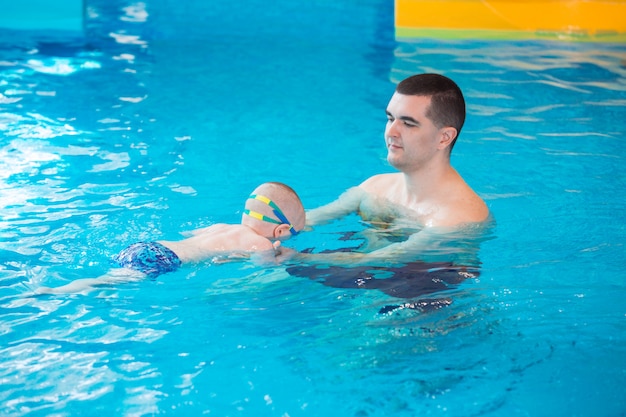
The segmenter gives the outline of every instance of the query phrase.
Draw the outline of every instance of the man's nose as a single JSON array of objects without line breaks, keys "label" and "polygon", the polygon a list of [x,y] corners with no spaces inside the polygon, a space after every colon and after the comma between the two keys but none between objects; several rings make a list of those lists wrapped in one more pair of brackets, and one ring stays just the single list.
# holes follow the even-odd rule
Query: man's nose
[{"label": "man's nose", "polygon": [[388,121],[386,128],[386,134],[384,134],[388,137],[398,137],[399,135],[399,125],[400,121],[399,120],[395,120],[393,121]]}]

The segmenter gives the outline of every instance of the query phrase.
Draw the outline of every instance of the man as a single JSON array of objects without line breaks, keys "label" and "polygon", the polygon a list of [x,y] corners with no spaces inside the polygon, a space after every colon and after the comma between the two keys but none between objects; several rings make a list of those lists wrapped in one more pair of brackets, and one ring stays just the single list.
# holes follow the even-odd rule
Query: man
[{"label": "man", "polygon": [[307,224],[311,226],[322,224],[351,213],[357,213],[366,221],[375,226],[380,223],[387,228],[398,223],[418,231],[402,242],[390,243],[365,253],[307,254],[298,257],[304,260],[318,259],[330,263],[369,263],[373,260],[414,260],[417,253],[437,241],[437,235],[441,236],[466,227],[487,222],[490,213],[485,203],[466,183],[450,163],[451,152],[465,120],[465,102],[460,88],[449,78],[435,74],[421,74],[412,76],[400,82],[387,107],[387,121],[385,132],[388,162],[401,172],[376,175],[366,180],[357,187],[349,189],[335,201],[307,213]]}]

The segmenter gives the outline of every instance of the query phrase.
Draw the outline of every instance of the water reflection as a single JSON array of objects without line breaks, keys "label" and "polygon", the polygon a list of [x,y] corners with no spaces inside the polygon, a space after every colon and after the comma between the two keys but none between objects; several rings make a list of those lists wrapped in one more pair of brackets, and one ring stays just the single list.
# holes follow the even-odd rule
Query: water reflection
[{"label": "water reflection", "polygon": [[[193,25],[194,42],[167,42],[166,32],[179,40],[185,32],[164,24],[181,9],[154,13],[149,2],[90,2],[90,46],[35,45],[0,47],[0,311],[2,410],[14,415],[63,413],[69,410],[145,415],[150,413],[284,415],[412,415],[442,412],[452,415],[518,414],[533,401],[558,413],[584,413],[596,405],[623,410],[623,376],[614,364],[624,356],[621,334],[623,280],[622,191],[625,186],[623,157],[625,72],[623,47],[540,43],[480,43],[425,40],[396,44],[395,51],[382,44],[364,60],[362,51],[372,40],[339,39],[330,26],[321,45],[308,33],[270,47],[274,32],[298,30],[293,24],[273,25],[266,34],[255,15],[253,37],[264,35],[262,47],[245,41],[238,19],[206,36],[209,25]],[[414,271],[381,268],[309,270],[304,278],[289,275],[282,269],[260,271],[248,266],[200,266],[171,276],[96,292],[88,296],[26,297],[32,287],[65,283],[108,269],[108,258],[128,242],[158,238],[226,218],[238,220],[239,193],[259,176],[278,176],[300,185],[304,200],[315,206],[386,166],[381,138],[385,103],[396,80],[421,70],[449,74],[465,88],[470,116],[452,157],[455,165],[487,201],[498,220],[497,239],[483,243],[479,276],[463,281],[433,281],[430,268],[415,268],[450,305],[427,312],[406,308],[380,312],[408,301],[391,293],[399,288],[358,289],[396,274],[418,301],[431,297],[409,284]],[[298,246],[334,249],[338,233],[299,235]],[[334,1],[328,12],[366,25]],[[572,391],[592,400],[572,406]],[[359,26],[338,25],[346,37]],[[594,358],[588,370],[570,366]],[[149,26],[156,16],[165,32]],[[322,21],[312,18],[307,27],[312,31]],[[205,1],[200,8],[218,7]]]}]

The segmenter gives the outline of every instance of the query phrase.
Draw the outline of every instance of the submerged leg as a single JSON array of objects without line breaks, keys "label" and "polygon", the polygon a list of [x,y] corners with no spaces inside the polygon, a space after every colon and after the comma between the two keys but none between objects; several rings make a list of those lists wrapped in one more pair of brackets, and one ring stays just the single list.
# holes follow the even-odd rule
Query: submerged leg
[{"label": "submerged leg", "polygon": [[95,278],[87,278],[75,280],[65,285],[57,287],[47,287],[43,286],[35,289],[35,294],[60,294],[86,292],[92,290],[97,287],[121,283],[125,283],[137,281],[146,277],[146,274],[127,268],[122,268],[118,269],[114,269],[102,276]]}]

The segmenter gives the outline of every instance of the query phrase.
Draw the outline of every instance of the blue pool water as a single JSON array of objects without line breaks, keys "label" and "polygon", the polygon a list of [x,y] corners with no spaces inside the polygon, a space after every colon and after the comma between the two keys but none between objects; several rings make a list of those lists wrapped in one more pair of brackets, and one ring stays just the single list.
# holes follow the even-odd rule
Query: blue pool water
[{"label": "blue pool water", "polygon": [[[391,3],[386,1],[247,2],[246,6],[211,2],[89,0],[85,39],[44,39],[0,31],[0,381],[0,414],[9,416],[142,415],[295,416],[617,416],[626,414],[626,313],[624,191],[626,184],[626,46],[615,44],[414,40],[394,42]],[[384,110],[396,82],[409,74],[433,71],[453,77],[465,92],[469,116],[452,156],[455,167],[487,202],[497,221],[493,236],[480,247],[481,275],[445,293],[454,303],[431,313],[402,310],[394,314],[379,314],[380,308],[399,301],[381,292],[335,288],[288,275],[282,268],[262,269],[249,264],[201,265],[149,280],[104,288],[86,294],[29,297],[32,288],[100,275],[109,268],[109,257],[134,240],[180,237],[180,232],[218,222],[239,222],[242,201],[259,181],[278,180],[294,186],[309,209],[327,202],[374,173],[388,172],[383,141]],[[342,247],[341,233],[364,228],[354,217],[301,235],[288,243],[297,249]]]}]

